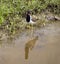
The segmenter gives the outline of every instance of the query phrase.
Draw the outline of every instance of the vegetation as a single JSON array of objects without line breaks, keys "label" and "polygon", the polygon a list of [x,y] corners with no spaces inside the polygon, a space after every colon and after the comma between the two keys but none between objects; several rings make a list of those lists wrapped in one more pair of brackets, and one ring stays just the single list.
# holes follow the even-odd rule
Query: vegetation
[{"label": "vegetation", "polygon": [[1,0],[0,3],[0,23],[1,23],[11,14],[15,15],[13,14],[17,15],[15,14],[22,15],[28,10],[31,10],[33,12],[42,12],[40,11],[47,9],[45,8],[50,8],[52,12],[56,13],[60,13],[60,0]]},{"label": "vegetation", "polygon": [[[24,17],[27,10],[33,11],[32,12],[33,14],[37,13],[41,13],[42,11],[49,10],[51,12],[56,13],[54,14],[59,14],[60,12],[60,0],[0,0],[0,30],[1,28],[7,30],[7,31],[10,35],[11,33],[14,34],[15,34],[16,30],[22,28],[20,27],[24,27],[22,29],[26,28],[26,26],[30,26],[25,24],[24,25],[24,21],[22,21],[22,17]],[[42,21],[42,25],[44,22],[45,21]],[[40,22],[40,24],[41,24],[41,23]],[[21,31],[21,30],[20,29],[20,31]]]}]

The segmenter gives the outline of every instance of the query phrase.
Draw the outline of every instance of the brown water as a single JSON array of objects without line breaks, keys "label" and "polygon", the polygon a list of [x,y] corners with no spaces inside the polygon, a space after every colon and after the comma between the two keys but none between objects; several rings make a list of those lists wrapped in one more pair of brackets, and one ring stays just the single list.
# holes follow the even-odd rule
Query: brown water
[{"label": "brown water", "polygon": [[[17,39],[12,41],[8,41],[9,42],[12,44],[5,44],[7,43],[1,45],[3,46],[0,46],[0,64],[60,64],[60,22],[56,22],[56,23],[49,24],[42,28],[38,29],[34,29],[34,31],[32,30],[26,31],[25,33],[23,32],[20,36],[19,34],[19,38],[15,38]],[[10,42],[14,42],[12,43]]]}]

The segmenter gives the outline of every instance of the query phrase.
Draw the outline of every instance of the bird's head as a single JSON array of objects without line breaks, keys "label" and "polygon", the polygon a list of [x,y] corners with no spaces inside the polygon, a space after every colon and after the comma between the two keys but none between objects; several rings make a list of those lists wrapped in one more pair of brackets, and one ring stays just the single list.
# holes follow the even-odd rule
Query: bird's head
[{"label": "bird's head", "polygon": [[32,12],[28,10],[26,13],[26,14],[30,15],[31,13]]}]

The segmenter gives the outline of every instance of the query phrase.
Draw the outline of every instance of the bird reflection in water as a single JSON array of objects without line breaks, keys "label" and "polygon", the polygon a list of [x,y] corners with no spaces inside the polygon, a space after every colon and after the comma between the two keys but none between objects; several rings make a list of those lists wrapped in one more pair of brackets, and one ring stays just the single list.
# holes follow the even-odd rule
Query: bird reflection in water
[{"label": "bird reflection in water", "polygon": [[29,50],[32,50],[33,49],[35,44],[38,39],[38,36],[37,36],[33,39],[28,41],[25,45],[25,59],[28,59]]}]

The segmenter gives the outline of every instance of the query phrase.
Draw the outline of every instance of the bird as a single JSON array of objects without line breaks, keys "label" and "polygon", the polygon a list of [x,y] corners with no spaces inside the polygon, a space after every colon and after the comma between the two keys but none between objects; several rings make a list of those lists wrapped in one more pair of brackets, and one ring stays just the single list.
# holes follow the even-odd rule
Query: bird
[{"label": "bird", "polygon": [[27,11],[26,17],[26,21],[29,23],[33,24],[37,23],[35,21],[39,20],[36,18],[32,18],[31,13],[30,11]]}]

